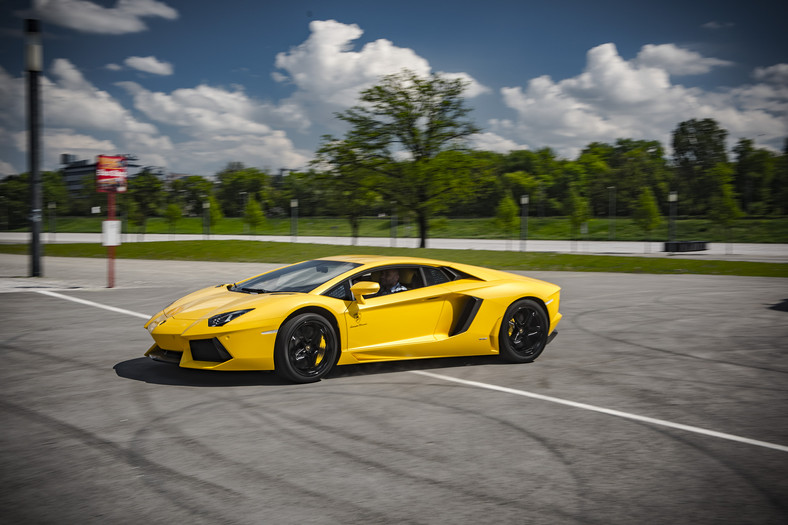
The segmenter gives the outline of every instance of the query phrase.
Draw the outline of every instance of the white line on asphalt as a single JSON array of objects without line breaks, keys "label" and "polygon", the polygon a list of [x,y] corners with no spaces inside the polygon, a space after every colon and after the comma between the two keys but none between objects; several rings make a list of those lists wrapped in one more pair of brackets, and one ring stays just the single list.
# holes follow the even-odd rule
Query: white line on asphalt
[{"label": "white line on asphalt", "polygon": [[132,316],[147,320],[151,317],[148,315],[124,309],[106,305],[65,295],[55,292],[44,290],[37,290],[36,292],[41,294],[59,298],[86,305]]},{"label": "white line on asphalt", "polygon": [[788,446],[771,443],[701,428],[643,416],[563,399],[520,390],[473,381],[466,380],[440,374],[423,371],[410,371],[416,374],[437,379],[459,383],[464,385],[532,398],[619,417],[686,431],[752,445],[788,452]]},{"label": "white line on asphalt", "polygon": [[[441,380],[453,382],[469,386],[511,394],[555,403],[623,418],[686,431],[699,434],[786,452],[788,452],[788,446],[781,445],[696,427],[605,408],[521,390],[447,376],[424,371],[411,371],[412,373]],[[149,315],[72,297],[54,292],[43,290],[37,290],[37,293],[59,298],[94,307],[145,319],[149,319]]]}]

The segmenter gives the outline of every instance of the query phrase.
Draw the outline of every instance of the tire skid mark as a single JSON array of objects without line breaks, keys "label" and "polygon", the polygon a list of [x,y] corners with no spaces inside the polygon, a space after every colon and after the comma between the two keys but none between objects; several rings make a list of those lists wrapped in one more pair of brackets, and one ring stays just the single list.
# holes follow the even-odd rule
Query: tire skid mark
[{"label": "tire skid mark", "polygon": [[615,306],[602,309],[587,310],[574,315],[575,322],[574,324],[579,330],[606,340],[624,344],[651,351],[670,355],[681,358],[694,360],[717,364],[724,364],[739,367],[765,371],[782,374],[788,374],[788,370],[783,370],[717,358],[705,357],[682,353],[640,343],[604,334],[586,327],[579,320],[585,317],[611,310],[628,309],[632,309],[632,306]]},{"label": "tire skid mark", "polygon": [[[313,499],[315,507],[323,506],[332,501],[324,493],[293,483],[283,476],[269,474],[264,471],[233,459],[220,451],[202,443],[197,438],[189,437],[178,427],[171,439],[182,450],[188,450],[197,456],[199,461],[204,465],[203,470],[226,469],[230,464],[233,468],[233,481],[237,481],[241,485],[258,486],[261,482],[266,483],[265,489],[272,491],[272,498],[278,497],[278,493],[292,494],[297,493],[302,505],[304,497]],[[346,498],[333,498],[337,509],[343,509],[334,512],[342,514],[347,513],[359,522],[378,523],[388,521],[391,517],[361,506]],[[148,441],[146,434],[162,428],[175,429],[170,420],[171,413],[163,413],[152,420],[135,434],[133,441],[137,446],[144,446]],[[220,406],[227,403],[238,404],[238,399],[221,399],[209,402],[201,402],[171,411],[176,413],[202,411],[211,406]],[[401,523],[420,523],[415,521],[397,520]],[[180,496],[175,490],[169,490],[176,498]],[[243,494],[238,494],[248,501],[248,497]]]},{"label": "tire skid mark", "polygon": [[[337,447],[330,447],[333,453],[372,468],[378,469],[394,476],[429,485],[453,493],[460,493],[483,502],[491,502],[532,512],[536,504],[533,500],[523,499],[505,498],[495,494],[481,492],[469,489],[466,485],[449,481],[438,480],[405,471],[384,463],[358,455]],[[279,411],[266,407],[266,414],[252,413],[265,422],[276,424],[271,415],[280,420],[294,421],[304,428],[317,429],[332,436],[335,440],[318,440],[300,432],[285,428],[279,428],[279,432],[284,432],[312,446],[327,447],[332,442],[345,440],[352,443],[362,441],[374,446],[388,448],[408,456],[413,454],[412,450],[383,442],[370,440],[364,436],[326,425],[304,417],[295,417],[291,412]],[[462,414],[489,420],[506,427],[542,445],[564,465],[577,486],[584,485],[571,469],[571,462],[558,450],[549,444],[548,440],[510,422],[484,414],[444,404],[427,402],[394,395],[390,396],[378,394],[363,394],[364,399],[372,397],[388,401],[407,402],[456,411]],[[547,511],[568,518],[577,517],[562,508],[542,507]],[[311,394],[304,392],[305,396],[329,395],[359,397],[359,395],[321,390],[320,394]],[[452,384],[440,388],[455,388]],[[578,503],[585,499],[578,495]],[[388,383],[375,383],[376,387]],[[441,464],[441,469],[445,470],[445,466]],[[579,516],[584,515],[578,511]]]},{"label": "tire skid mark", "polygon": [[[149,460],[132,449],[127,449],[117,443],[100,437],[93,433],[43,414],[0,399],[0,405],[2,409],[36,422],[78,441],[94,449],[121,460],[133,467],[140,467],[158,476],[154,493],[166,492],[169,485],[174,482],[189,484],[191,488],[207,492],[222,498],[237,500],[240,494],[235,491],[214,483],[197,479],[155,462]],[[202,508],[198,502],[188,505],[177,500],[168,500],[169,502],[182,507],[191,514],[196,514],[211,520],[221,520],[221,515],[216,513],[209,508]]]},{"label": "tire skid mark", "polygon": [[709,446],[701,445],[706,442],[691,440],[687,437],[663,428],[650,426],[640,422],[640,424],[666,437],[670,440],[680,443],[683,447],[692,449],[711,460],[746,482],[746,484],[763,497],[769,504],[773,508],[781,512],[781,514],[788,514],[788,503],[778,495],[761,486],[753,476],[725,460],[725,456],[718,455],[711,451]]}]

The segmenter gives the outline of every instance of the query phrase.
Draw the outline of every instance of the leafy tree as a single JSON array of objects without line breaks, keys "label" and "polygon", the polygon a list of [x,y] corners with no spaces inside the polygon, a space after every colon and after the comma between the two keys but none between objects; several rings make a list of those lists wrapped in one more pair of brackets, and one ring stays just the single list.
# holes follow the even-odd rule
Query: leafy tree
[{"label": "leafy tree", "polygon": [[713,181],[710,180],[710,170],[720,163],[728,163],[725,141],[727,136],[727,131],[721,128],[715,120],[707,118],[699,121],[695,119],[681,122],[673,133],[673,146],[678,190],[682,197],[683,206],[691,213],[700,214],[705,213],[709,204],[709,197],[707,189]]},{"label": "leafy tree", "polygon": [[378,200],[379,196],[375,189],[379,182],[379,177],[375,171],[366,169],[356,150],[351,149],[346,141],[337,140],[331,141],[326,137],[323,145],[319,150],[313,165],[328,165],[330,169],[322,173],[319,179],[319,185],[325,188],[324,196],[327,207],[327,211],[333,214],[346,217],[350,224],[353,243],[359,237],[360,218],[370,210],[373,204]]},{"label": "leafy tree", "polygon": [[168,189],[170,196],[168,201],[178,203],[186,215],[193,216],[199,216],[202,212],[202,204],[207,196],[212,194],[213,190],[213,183],[202,176],[188,176],[173,180]]},{"label": "leafy tree", "polygon": [[157,175],[150,171],[144,170],[129,180],[129,194],[136,204],[137,210],[137,216],[132,219],[142,228],[142,234],[145,234],[147,219],[152,216],[158,214],[163,200],[163,184],[161,180]]},{"label": "leafy tree", "polygon": [[519,224],[518,217],[518,207],[514,199],[509,194],[505,194],[499,203],[496,210],[496,221],[499,227],[508,235],[514,234]]},{"label": "leafy tree", "polygon": [[[360,104],[336,116],[351,127],[345,137],[346,147],[357,152],[362,167],[373,170],[382,175],[384,183],[380,190],[384,197],[415,213],[419,227],[422,248],[426,246],[430,216],[453,199],[460,187],[445,169],[434,170],[433,162],[441,152],[460,148],[461,140],[479,130],[466,118],[470,110],[465,106],[462,94],[468,83],[458,79],[451,79],[435,74],[425,78],[406,70],[398,74],[383,77],[379,83],[361,92]],[[327,138],[331,143],[336,139]]]},{"label": "leafy tree", "polygon": [[565,210],[570,219],[571,233],[571,238],[576,239],[579,235],[579,227],[590,218],[590,207],[587,198],[584,197],[574,184],[570,188],[568,199],[565,204]]},{"label": "leafy tree", "polygon": [[257,200],[253,196],[248,199],[245,210],[244,217],[244,222],[250,226],[252,233],[256,233],[256,228],[265,222],[265,217]]},{"label": "leafy tree", "polygon": [[747,213],[756,214],[763,214],[782,207],[775,198],[780,192],[775,192],[773,183],[778,167],[778,157],[768,150],[755,148],[752,139],[740,139],[733,151],[736,155],[735,170],[733,177],[734,188],[740,197],[742,207]]},{"label": "leafy tree", "polygon": [[175,203],[170,203],[166,208],[165,213],[165,217],[169,226],[169,230],[172,234],[176,226],[177,222],[182,216],[182,211],[179,205]]},{"label": "leafy tree", "polygon": [[727,164],[720,163],[710,170],[710,175],[715,182],[711,189],[710,203],[708,215],[709,219],[721,226],[730,234],[730,227],[734,220],[740,217],[742,213],[736,201],[735,194],[732,182],[734,175],[734,170]]},{"label": "leafy tree", "polygon": [[225,215],[238,217],[243,216],[248,199],[254,198],[261,203],[267,203],[270,197],[270,178],[268,174],[256,168],[247,167],[237,161],[228,164],[226,168],[217,174],[218,185],[216,192],[217,199]]},{"label": "leafy tree", "polygon": [[661,224],[661,217],[657,203],[653,192],[650,187],[643,187],[638,200],[638,204],[634,212],[634,218],[635,222],[644,232],[647,242],[651,237],[651,232]]}]

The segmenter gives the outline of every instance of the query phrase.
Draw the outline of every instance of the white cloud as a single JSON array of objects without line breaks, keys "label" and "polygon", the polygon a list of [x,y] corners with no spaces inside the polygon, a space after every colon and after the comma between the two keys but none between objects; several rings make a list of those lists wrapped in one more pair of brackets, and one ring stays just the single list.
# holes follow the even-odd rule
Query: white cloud
[{"label": "white cloud", "polygon": [[[671,133],[680,122],[693,118],[713,118],[728,130],[731,142],[743,137],[752,138],[763,145],[779,146],[779,141],[788,134],[788,88],[784,85],[759,84],[712,92],[670,83],[669,71],[655,65],[643,65],[641,57],[627,62],[620,56],[613,44],[605,44],[589,50],[585,70],[577,76],[556,82],[545,76],[532,79],[525,88],[515,86],[500,89],[503,101],[514,113],[514,118],[490,120],[492,131],[504,137],[527,144],[532,150],[549,145],[568,157],[574,157],[584,146],[593,141],[612,142],[619,138],[658,140],[669,147]],[[778,76],[783,69],[775,66],[756,73],[764,78]],[[686,58],[689,54],[673,53]]]},{"label": "white cloud", "polygon": [[125,59],[124,64],[130,68],[149,73],[158,75],[167,76],[173,74],[173,67],[170,63],[161,61],[153,56],[144,57],[132,56]]},{"label": "white cloud", "polygon": [[[310,22],[311,33],[306,41],[288,51],[277,55],[275,64],[281,71],[272,72],[272,78],[282,83],[291,82],[297,90],[285,103],[292,108],[300,108],[298,114],[302,116],[302,129],[316,121],[328,126],[337,125],[332,115],[357,103],[359,92],[375,84],[381,76],[398,73],[404,69],[408,69],[419,75],[426,76],[432,72],[429,62],[411,49],[398,47],[388,40],[382,39],[367,43],[359,50],[354,50],[353,42],[362,36],[363,32],[356,24],[343,24],[334,20]],[[451,78],[460,78],[470,83],[466,96],[472,97],[491,91],[466,73],[442,73]]]},{"label": "white cloud", "polygon": [[770,67],[762,68],[756,68],[753,74],[755,79],[778,85],[788,86],[788,63],[782,63]]},{"label": "white cloud", "polygon": [[730,66],[734,63],[732,62],[715,58],[704,57],[696,52],[681,48],[673,44],[654,45],[648,44],[643,47],[637,57],[635,63],[641,66],[661,69],[672,75],[695,75],[708,73],[713,67]]},{"label": "white cloud", "polygon": [[521,144],[491,132],[484,132],[470,136],[469,140],[473,148],[483,151],[491,151],[499,153],[506,153],[517,150],[528,149],[526,145]]},{"label": "white cloud", "polygon": [[112,71],[119,71],[123,69],[122,66],[118,65],[119,64],[110,63],[105,66],[106,69]]},{"label": "white cloud", "polygon": [[701,27],[705,29],[716,30],[722,29],[726,29],[734,26],[735,24],[731,22],[727,22],[709,21],[711,22],[704,23]]},{"label": "white cloud", "polygon": [[154,0],[117,0],[115,6],[108,8],[86,0],[34,0],[31,16],[35,16],[50,24],[69,28],[81,32],[105,34],[123,34],[139,32],[148,29],[142,19],[146,17],[156,17],[172,20],[178,18],[178,12],[164,3]]}]

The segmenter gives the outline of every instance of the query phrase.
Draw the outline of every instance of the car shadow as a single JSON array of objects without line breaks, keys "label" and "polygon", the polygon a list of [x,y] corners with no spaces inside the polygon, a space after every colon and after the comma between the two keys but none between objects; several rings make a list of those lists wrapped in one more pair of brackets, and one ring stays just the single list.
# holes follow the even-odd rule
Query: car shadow
[{"label": "car shadow", "polygon": [[327,375],[326,379],[343,377],[362,376],[410,371],[422,371],[470,366],[507,364],[496,356],[468,356],[466,357],[458,357],[417,359],[400,361],[347,365],[336,367]]},{"label": "car shadow", "polygon": [[[113,368],[119,377],[153,384],[175,386],[210,387],[277,386],[293,384],[268,371],[210,371],[182,368],[174,364],[156,362],[145,356],[117,363]],[[496,364],[505,364],[497,357],[491,356],[439,358],[339,366],[334,368],[325,379],[348,377],[358,377],[407,371],[439,369]]]},{"label": "car shadow", "polygon": [[250,371],[210,371],[182,368],[174,364],[157,362],[145,357],[141,357],[117,363],[113,368],[118,376],[127,379],[162,385],[202,387],[230,387],[253,386],[278,386],[290,384],[272,372]]}]

